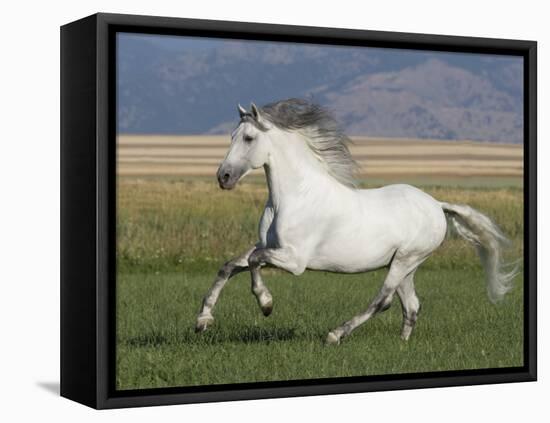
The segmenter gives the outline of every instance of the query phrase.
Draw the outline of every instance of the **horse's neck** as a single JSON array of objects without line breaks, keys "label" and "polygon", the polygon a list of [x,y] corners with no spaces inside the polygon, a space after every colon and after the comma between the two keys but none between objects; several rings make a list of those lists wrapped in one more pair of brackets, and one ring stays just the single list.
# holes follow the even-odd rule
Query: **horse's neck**
[{"label": "horse's neck", "polygon": [[268,161],[265,166],[266,175],[270,198],[275,212],[286,206],[295,206],[303,199],[312,205],[317,199],[326,198],[329,193],[348,189],[335,180],[326,170],[323,165],[314,155],[302,139],[291,139],[291,137],[299,138],[299,135],[291,135],[281,143],[276,143],[279,147],[272,152]]}]

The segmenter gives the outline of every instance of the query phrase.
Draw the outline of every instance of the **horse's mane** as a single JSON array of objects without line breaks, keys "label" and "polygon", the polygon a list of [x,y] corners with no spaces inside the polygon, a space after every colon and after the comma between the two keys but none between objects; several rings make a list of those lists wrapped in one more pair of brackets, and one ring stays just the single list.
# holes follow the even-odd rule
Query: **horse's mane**
[{"label": "horse's mane", "polygon": [[325,166],[327,172],[345,186],[356,187],[355,173],[359,167],[351,155],[348,146],[351,142],[350,138],[345,134],[338,123],[327,110],[320,106],[301,99],[292,98],[268,104],[260,108],[260,115],[276,126],[284,130],[292,130],[301,132],[306,140],[309,147],[315,155]]}]

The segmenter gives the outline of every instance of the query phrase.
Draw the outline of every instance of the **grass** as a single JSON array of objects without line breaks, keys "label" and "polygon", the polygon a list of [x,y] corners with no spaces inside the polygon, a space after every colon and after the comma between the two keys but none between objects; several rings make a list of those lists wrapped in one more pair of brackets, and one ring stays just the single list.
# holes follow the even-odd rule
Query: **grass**
[{"label": "grass", "polygon": [[[359,275],[341,275],[322,272],[309,272],[297,277],[275,270],[265,270],[265,279],[274,297],[274,312],[269,318],[263,317],[250,290],[249,275],[243,274],[232,279],[223,292],[215,312],[216,322],[205,334],[196,335],[193,328],[198,308],[220,265],[255,241],[257,223],[266,197],[265,186],[253,180],[230,193],[219,191],[214,183],[201,179],[184,180],[161,178],[136,179],[120,178],[119,183],[117,281],[117,389],[129,389],[348,376],[519,366],[523,365],[523,280],[519,276],[512,292],[497,307],[487,300],[482,270],[473,248],[460,239],[450,238],[419,270],[416,277],[417,291],[423,306],[417,326],[409,342],[400,341],[401,312],[398,299],[388,311],[377,316],[357,330],[338,347],[327,347],[322,344],[328,331],[364,309],[380,287],[386,270]],[[523,213],[521,188],[497,183],[465,188],[455,184],[438,184],[431,180],[423,188],[440,200],[470,204],[491,216],[513,240],[510,256],[522,255]]]}]

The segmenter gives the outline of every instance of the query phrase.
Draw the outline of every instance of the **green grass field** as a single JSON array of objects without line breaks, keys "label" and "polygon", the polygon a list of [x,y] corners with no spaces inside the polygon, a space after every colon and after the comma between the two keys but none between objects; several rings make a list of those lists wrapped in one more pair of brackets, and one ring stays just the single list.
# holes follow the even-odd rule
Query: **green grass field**
[{"label": "green grass field", "polygon": [[[203,296],[209,288],[220,265],[256,241],[256,228],[266,197],[265,184],[253,178],[233,192],[220,191],[212,179],[120,178],[118,186],[117,259],[117,389],[128,389],[382,374],[518,366],[523,365],[523,278],[518,276],[513,290],[500,305],[493,305],[487,299],[482,269],[473,248],[460,239],[451,238],[418,270],[416,278],[417,291],[423,307],[415,330],[409,342],[400,340],[401,310],[397,298],[387,312],[377,315],[337,346],[324,346],[327,332],[367,307],[383,281],[385,270],[359,275],[344,275],[308,271],[299,278],[274,269],[264,270],[265,280],[274,297],[274,312],[269,318],[263,317],[251,292],[248,273],[238,275],[227,284],[215,310],[216,323],[203,334],[194,334],[194,323]],[[483,178],[478,180],[413,181],[439,200],[472,205],[492,217],[513,240],[509,258],[523,255],[523,190],[517,180]]]}]

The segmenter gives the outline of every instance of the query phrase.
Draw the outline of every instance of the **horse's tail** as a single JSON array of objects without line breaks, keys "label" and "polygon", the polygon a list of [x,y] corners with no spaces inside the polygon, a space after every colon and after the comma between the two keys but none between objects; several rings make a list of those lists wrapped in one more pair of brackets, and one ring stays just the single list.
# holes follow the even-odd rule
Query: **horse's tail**
[{"label": "horse's tail", "polygon": [[494,303],[502,299],[505,294],[511,289],[512,280],[518,274],[518,266],[513,266],[512,270],[505,270],[506,266],[502,259],[502,248],[510,243],[510,242],[497,225],[487,216],[469,206],[444,203],[440,203],[442,207],[450,226],[462,237],[475,245],[486,274],[486,280],[489,299]]}]

